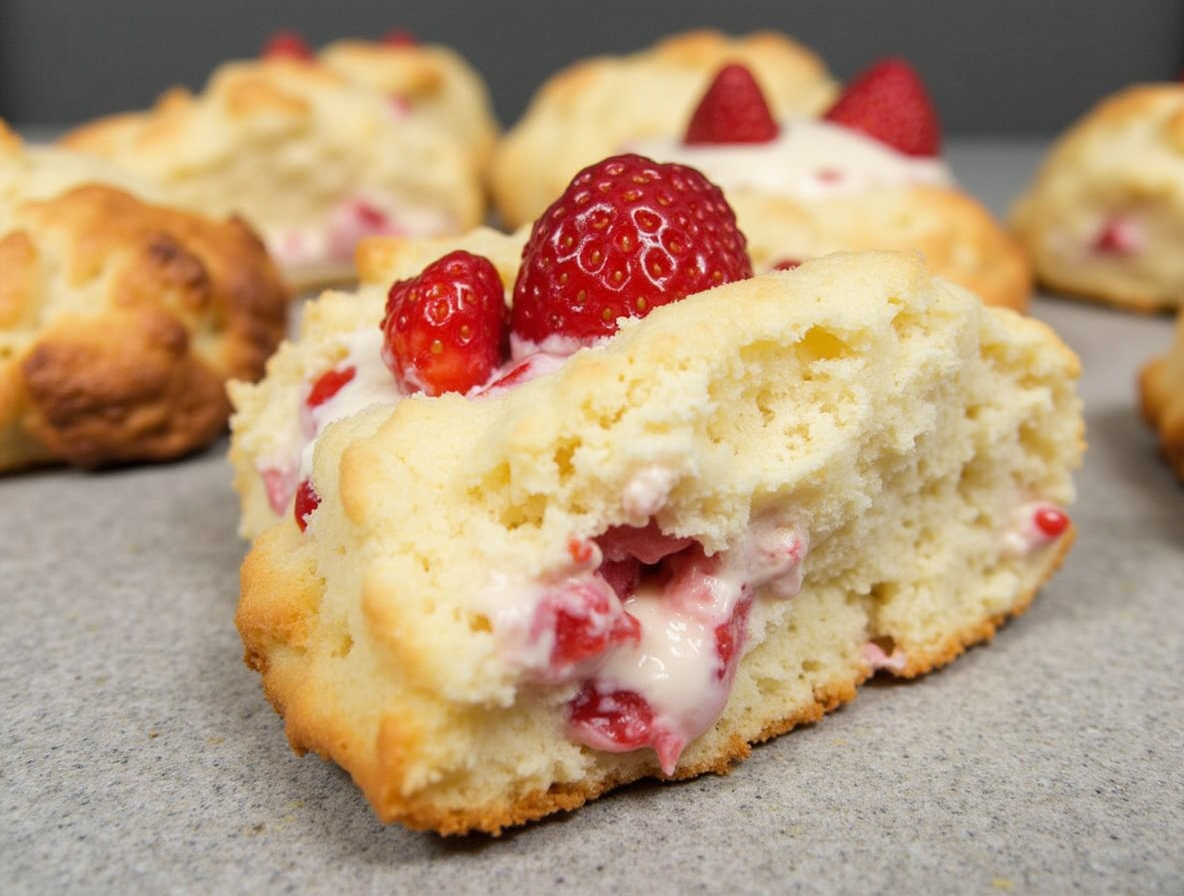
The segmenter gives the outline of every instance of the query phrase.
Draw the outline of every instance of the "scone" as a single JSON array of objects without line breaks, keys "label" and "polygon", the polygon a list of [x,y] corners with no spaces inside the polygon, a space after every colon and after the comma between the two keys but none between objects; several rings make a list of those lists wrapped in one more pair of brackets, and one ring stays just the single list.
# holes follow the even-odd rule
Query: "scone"
[{"label": "scone", "polygon": [[[776,93],[801,81],[781,82],[786,74],[761,70],[724,45],[712,53],[682,53],[682,60],[694,59],[701,88],[684,103],[662,103],[663,114],[643,130],[629,119],[634,97],[619,101],[607,83],[569,73],[558,75],[539,95],[520,124],[510,133],[493,171],[498,208],[516,226],[524,212],[536,213],[543,180],[569,174],[571,162],[562,154],[547,157],[547,142],[560,132],[583,138],[584,130],[595,126],[620,149],[696,167],[722,188],[734,208],[758,271],[839,250],[890,249],[922,251],[934,272],[969,287],[988,303],[1025,310],[1030,296],[1033,277],[1021,247],[978,202],[959,190],[940,155],[940,128],[927,93],[913,69],[901,60],[884,60],[854,80],[836,100],[830,90],[811,93],[817,104],[787,105]],[[678,39],[621,61],[585,64],[643,81]],[[579,110],[588,105],[605,117],[620,103],[625,120],[616,129],[603,129],[596,120],[575,120]]]},{"label": "scone", "polygon": [[[534,227],[515,271],[520,239],[484,231],[444,245],[388,241],[363,252],[373,276],[383,265],[390,288],[327,295],[311,307],[301,340],[280,350],[260,385],[237,387],[232,456],[239,482],[260,477],[266,452],[296,459],[300,480],[281,517],[257,536],[244,564],[237,622],[247,653],[297,752],[315,751],[347,768],[382,819],[446,833],[499,829],[579,804],[629,780],[723,772],[755,744],[850,700],[858,684],[879,668],[910,677],[946,662],[1026,606],[1069,548],[1072,530],[1064,511],[1083,446],[1076,359],[1049,329],[930,276],[916,255],[887,253],[830,255],[790,271],[748,277],[734,220],[693,170],[623,156],[588,169]],[[485,349],[505,345],[507,316],[514,356],[491,363]],[[483,359],[458,380],[461,344]],[[457,387],[433,397],[445,376]]]},{"label": "scone", "polygon": [[1184,83],[1134,85],[1100,102],[1056,142],[1027,192],[1013,209],[1012,225],[1032,256],[1038,280],[1057,291],[1141,311],[1180,308],[1184,303],[1184,259],[1178,249],[1184,241]]},{"label": "scone", "polygon": [[[212,216],[243,215],[263,234],[269,250],[297,289],[352,278],[354,247],[363,236],[377,234],[431,235],[463,232],[477,225],[485,214],[480,169],[488,119],[459,129],[453,124],[464,101],[479,102],[466,86],[445,90],[455,77],[442,50],[406,50],[410,64],[403,66],[401,52],[333,45],[326,49],[323,62],[289,53],[273,53],[259,60],[227,63],[216,70],[199,96],[177,87],[164,94],[150,112],[117,115],[85,125],[63,138],[68,147],[105,157],[160,186],[171,202]],[[393,96],[386,84],[407,83],[410,96]]]},{"label": "scone", "polygon": [[288,293],[259,239],[240,220],[217,221],[147,203],[115,187],[86,181],[103,180],[111,171],[62,150],[26,152],[13,134],[0,127],[0,473],[43,463],[64,462],[86,467],[174,458],[209,444],[224,430],[230,410],[224,380],[257,378],[284,331]]},{"label": "scone", "polygon": [[634,141],[680,135],[716,70],[730,61],[741,61],[760,78],[777,117],[816,115],[829,106],[837,93],[837,85],[816,55],[788,37],[774,32],[760,32],[734,38],[715,31],[697,30],[670,37],[645,50],[628,55],[595,57],[577,63],[551,77],[535,94],[522,118],[507,132],[495,151],[490,180],[495,207],[505,225],[514,228],[535,220],[581,168],[620,151]]},{"label": "scone", "polygon": [[1142,370],[1139,381],[1142,414],[1147,423],[1157,430],[1162,453],[1180,477],[1184,480],[1184,312],[1177,317],[1174,341],[1166,354],[1153,360]]}]

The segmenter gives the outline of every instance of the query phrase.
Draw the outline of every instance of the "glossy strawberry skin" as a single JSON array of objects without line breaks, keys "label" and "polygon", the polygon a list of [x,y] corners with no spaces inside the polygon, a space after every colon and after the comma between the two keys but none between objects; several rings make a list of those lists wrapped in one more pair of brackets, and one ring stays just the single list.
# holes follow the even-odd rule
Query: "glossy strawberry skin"
[{"label": "glossy strawberry skin", "polygon": [[888,58],[878,62],[851,81],[841,96],[824,117],[828,120],[862,132],[908,155],[927,157],[937,156],[940,152],[940,125],[931,99],[919,75],[909,63],[899,58]]},{"label": "glossy strawberry skin", "polygon": [[686,145],[764,143],[775,139],[779,133],[779,128],[752,73],[742,65],[733,63],[725,66],[717,73],[691,117],[684,139]]},{"label": "glossy strawberry skin", "polygon": [[286,58],[302,61],[314,61],[315,55],[311,47],[296,31],[284,30],[275,33],[267,41],[262,49],[261,56],[266,59]]},{"label": "glossy strawberry skin", "polygon": [[505,354],[508,312],[505,305],[503,284],[490,260],[459,249],[431,263],[415,278],[394,283],[390,289],[382,327],[384,334],[383,358],[405,392],[422,391],[432,396],[451,391],[463,393],[486,382],[501,364]]},{"label": "glossy strawberry skin", "polygon": [[640,156],[628,154],[610,158],[582,170],[561,197],[537,220],[524,250],[522,263],[515,286],[511,326],[516,341],[537,346],[552,335],[590,342],[616,332],[618,317],[643,317],[654,308],[721,284],[752,276],[745,240],[720,190],[695,170],[682,165],[656,163]]}]

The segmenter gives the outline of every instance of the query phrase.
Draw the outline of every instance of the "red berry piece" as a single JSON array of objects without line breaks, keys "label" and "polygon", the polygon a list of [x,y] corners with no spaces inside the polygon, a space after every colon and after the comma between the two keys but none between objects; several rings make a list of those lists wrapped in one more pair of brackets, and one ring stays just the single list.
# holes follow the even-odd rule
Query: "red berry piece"
[{"label": "red berry piece", "polygon": [[798,260],[786,258],[779,261],[773,265],[772,269],[782,271],[792,270],[800,267],[802,262]]},{"label": "red berry piece", "polygon": [[646,565],[656,564],[664,558],[677,553],[694,544],[694,539],[687,537],[675,537],[661,532],[656,520],[651,519],[645,527],[637,527],[625,525],[612,527],[599,536],[596,540],[605,558],[609,560],[635,559]]},{"label": "red berry piece", "polygon": [[632,596],[640,585],[642,569],[640,561],[634,558],[617,560],[604,560],[596,571],[609,585],[617,595],[619,600],[623,601]]},{"label": "red berry piece", "polygon": [[596,749],[614,752],[625,752],[648,746],[654,749],[664,774],[674,774],[679,756],[686,744],[684,739],[665,728],[656,717],[653,708],[643,696],[631,690],[601,690],[589,681],[569,705],[569,736]]},{"label": "red berry piece", "polygon": [[383,358],[405,392],[420,391],[432,396],[451,391],[464,393],[486,382],[503,361],[508,315],[503,285],[492,263],[484,257],[457,250],[431,263],[419,276],[391,285],[382,327],[384,334]]},{"label": "red berry piece", "polygon": [[[719,189],[695,170],[682,165],[657,163],[637,155],[627,154],[606,159],[579,172],[560,198],[536,222],[526,246],[515,287],[511,326],[515,339],[534,347],[553,335],[587,343],[614,333],[620,317],[644,317],[654,308],[721,284],[752,276],[752,268],[735,217]],[[516,346],[517,356],[530,351]]]},{"label": "red berry piece", "polygon": [[589,682],[571,702],[569,719],[572,726],[582,731],[583,737],[591,746],[618,751],[628,751],[649,745],[654,739],[654,711],[644,697],[634,691],[622,690],[601,693]]},{"label": "red berry piece", "polygon": [[309,408],[314,408],[326,402],[334,396],[346,385],[353,380],[356,374],[356,368],[352,365],[342,368],[329,370],[320,376],[314,383],[309,392],[306,403]]},{"label": "red berry piece", "polygon": [[301,532],[305,531],[309,516],[316,510],[320,503],[320,498],[309,479],[300,482],[297,488],[294,503],[294,512],[297,525]]},{"label": "red berry piece", "polygon": [[290,30],[282,30],[272,35],[266,42],[260,55],[265,59],[285,58],[301,61],[314,61],[315,55],[311,47],[297,32]]},{"label": "red berry piece", "polygon": [[417,46],[419,42],[415,36],[409,31],[402,29],[393,29],[384,34],[381,39],[381,43],[392,48],[404,48]]},{"label": "red berry piece", "polygon": [[1105,221],[1095,238],[1093,248],[1096,253],[1126,257],[1136,254],[1141,248],[1143,243],[1143,233],[1137,222],[1131,218],[1123,215],[1114,215]]},{"label": "red berry piece", "polygon": [[763,143],[775,139],[780,132],[761,90],[750,70],[741,64],[728,64],[718,72],[692,115],[684,140],[687,145]]},{"label": "red berry piece", "polygon": [[906,154],[916,156],[937,156],[940,151],[940,126],[931,98],[915,69],[903,59],[889,58],[880,61],[854,79],[824,117],[828,120],[862,132]]},{"label": "red berry piece", "polygon": [[748,615],[752,602],[752,596],[745,596],[735,604],[732,614],[728,622],[718,625],[715,629],[716,650],[721,662],[717,668],[717,678],[722,681],[730,678],[739,662],[740,654],[747,636],[747,625]]},{"label": "red berry piece", "polygon": [[625,612],[612,592],[594,580],[590,583],[573,580],[565,583],[547,594],[539,604],[532,623],[531,636],[533,641],[553,631],[554,643],[549,659],[551,676],[558,678],[577,664],[600,655],[612,645],[637,641],[640,637],[640,625],[636,618]]},{"label": "red berry piece", "polygon": [[1064,533],[1069,525],[1069,519],[1066,513],[1059,508],[1049,505],[1044,505],[1035,510],[1033,520],[1036,527],[1042,534],[1051,539],[1055,539]]}]

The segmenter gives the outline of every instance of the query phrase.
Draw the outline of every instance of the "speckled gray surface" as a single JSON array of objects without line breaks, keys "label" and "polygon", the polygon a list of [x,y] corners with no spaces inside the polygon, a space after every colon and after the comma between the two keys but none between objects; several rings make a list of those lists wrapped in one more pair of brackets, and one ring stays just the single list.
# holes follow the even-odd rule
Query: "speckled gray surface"
[{"label": "speckled gray surface", "polygon": [[[1026,615],[945,670],[909,684],[871,684],[855,702],[825,720],[764,745],[730,775],[674,785],[638,784],[559,818],[495,839],[448,840],[379,825],[345,774],[317,759],[292,756],[254,675],[244,667],[232,619],[241,554],[224,446],[175,465],[94,475],[56,470],[0,480],[0,888],[4,893],[155,892],[723,893],[754,891],[817,893],[1184,893],[1184,490],[1159,460],[1133,405],[1133,376],[1140,363],[1169,344],[1171,322],[1045,299],[1035,307],[1083,357],[1090,447],[1073,513],[1081,536],[1065,567]],[[1038,146],[980,142],[953,147],[954,166],[964,181],[1000,210],[1035,167]]]}]

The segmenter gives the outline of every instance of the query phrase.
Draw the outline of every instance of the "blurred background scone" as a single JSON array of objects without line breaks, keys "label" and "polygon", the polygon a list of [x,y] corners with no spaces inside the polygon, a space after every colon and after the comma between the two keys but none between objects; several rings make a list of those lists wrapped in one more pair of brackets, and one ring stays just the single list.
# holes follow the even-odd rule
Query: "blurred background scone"
[{"label": "blurred background scone", "polygon": [[[1031,293],[1031,272],[1022,249],[978,202],[959,189],[940,155],[940,127],[925,88],[909,65],[890,59],[866,71],[841,93],[815,56],[785,37],[766,33],[736,40],[711,32],[695,32],[667,39],[650,50],[624,57],[587,60],[555,76],[539,91],[523,119],[507,134],[495,157],[492,179],[496,208],[511,226],[533,217],[590,152],[634,151],[660,161],[677,161],[699,169],[723,188],[745,234],[757,271],[844,249],[897,249],[922,251],[935,272],[975,290],[987,303],[1025,309]],[[680,91],[666,87],[672,71],[678,74]],[[763,115],[766,127],[753,127]]]},{"label": "blurred background scone", "polygon": [[214,72],[200,95],[177,87],[165,93],[151,111],[112,116],[80,127],[63,138],[66,146],[107,158],[158,185],[172,203],[213,216],[241,214],[261,232],[272,254],[296,289],[352,278],[353,249],[362,236],[376,234],[430,235],[462,232],[479,223],[485,212],[480,166],[493,132],[487,101],[472,71],[438,49],[349,44],[329,46],[322,61],[293,39],[273,45],[264,59],[226,63]]},{"label": "blurred background scone", "polygon": [[1184,480],[1184,311],[1177,318],[1174,340],[1166,354],[1151,361],[1141,372],[1139,386],[1142,413],[1145,420],[1158,432],[1161,451],[1180,477]]},{"label": "blurred background scone", "polygon": [[1055,290],[1145,312],[1184,306],[1184,169],[1184,83],[1166,83],[1132,86],[1100,102],[1062,136],[1053,147],[1029,189],[1013,209],[1012,224],[1031,254],[1039,281]]},{"label": "blurred background scone", "polygon": [[623,57],[603,56],[580,61],[553,76],[539,88],[522,118],[508,131],[495,152],[491,174],[491,187],[495,206],[503,223],[513,228],[536,219],[582,167],[619,152],[632,141],[681,133],[716,70],[729,61],[743,61],[767,83],[768,101],[778,116],[817,114],[827,107],[837,93],[837,85],[817,55],[788,37],[769,31],[736,38],[704,29],[670,37],[647,49]]},{"label": "blurred background scone", "polygon": [[223,431],[230,410],[223,383],[228,377],[255,379],[284,333],[288,293],[258,237],[239,219],[219,221],[145,202],[102,181],[108,166],[95,165],[92,179],[84,174],[90,160],[66,152],[28,153],[8,131],[0,135],[0,472],[43,463],[64,462],[86,467],[177,457],[210,443]]}]

